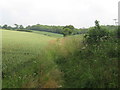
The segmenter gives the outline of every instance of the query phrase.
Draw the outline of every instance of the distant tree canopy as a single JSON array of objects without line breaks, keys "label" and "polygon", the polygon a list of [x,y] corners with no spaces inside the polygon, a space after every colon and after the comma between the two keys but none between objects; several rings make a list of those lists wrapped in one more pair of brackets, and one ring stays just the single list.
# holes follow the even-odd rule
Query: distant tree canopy
[{"label": "distant tree canopy", "polygon": [[8,26],[6,24],[2,26],[3,29],[7,29]]},{"label": "distant tree canopy", "polygon": [[63,29],[68,28],[72,30],[75,29],[73,25],[68,25],[64,27],[63,28]]},{"label": "distant tree canopy", "polygon": [[24,29],[23,25],[21,25],[20,24],[19,29]]},{"label": "distant tree canopy", "polygon": [[15,26],[14,30],[15,29],[24,29],[23,25],[14,24]]},{"label": "distant tree canopy", "polygon": [[63,33],[64,37],[70,35],[72,35],[73,30],[72,32],[72,30],[68,28],[64,28],[63,31]]},{"label": "distant tree canopy", "polygon": [[64,27],[63,26],[62,35],[63,33],[64,37],[70,35],[72,35],[74,32],[74,28],[75,30],[74,26],[70,25],[68,25]]},{"label": "distant tree canopy", "polygon": [[0,27],[3,29],[11,30],[12,28],[12,27],[7,25],[7,24],[4,25]]},{"label": "distant tree canopy", "polygon": [[23,25],[14,24],[15,26],[16,27],[9,26],[6,24],[2,26],[0,26],[0,28],[9,30],[13,30],[24,29]]},{"label": "distant tree canopy", "polygon": [[[78,29],[73,26],[73,25],[59,26],[55,26],[43,25],[39,24],[33,25],[32,26],[28,25],[29,26],[25,27],[22,25],[14,24],[14,27],[10,26],[9,27],[6,23],[5,25],[2,26],[2,24],[0,28],[10,30],[25,31],[31,31],[35,30],[38,31],[42,31],[54,33],[63,34],[64,36],[71,35],[81,34],[85,34],[90,31],[90,30],[96,28],[94,27],[90,27],[89,29],[87,28],[80,28]],[[98,21],[95,21],[95,26],[98,28],[106,29],[110,31],[114,31],[117,27],[118,26],[110,25],[104,26],[102,25],[100,26]]]},{"label": "distant tree canopy", "polygon": [[[83,34],[83,33],[86,33],[88,29],[85,28],[85,29],[77,29],[77,28],[75,28],[74,26],[71,25],[67,25],[67,26],[48,26],[48,25],[40,25],[40,24],[37,24],[37,25],[32,25],[32,26],[29,25],[26,27],[27,30],[37,30],[38,31],[52,32],[53,33],[63,34],[64,35],[65,34],[66,35],[66,34],[73,34],[74,36],[75,34]],[[68,28],[67,30],[66,28]],[[71,31],[72,30],[72,31]],[[67,31],[68,31],[68,32]],[[72,32],[72,33],[71,33]]]},{"label": "distant tree canopy", "polygon": [[30,25],[26,27],[26,29],[31,30],[44,31],[49,32],[63,34],[61,32],[63,28],[63,26],[54,26],[42,25],[39,24],[31,26]]},{"label": "distant tree canopy", "polygon": [[15,25],[15,29],[19,29],[19,25],[17,24],[13,24]]}]

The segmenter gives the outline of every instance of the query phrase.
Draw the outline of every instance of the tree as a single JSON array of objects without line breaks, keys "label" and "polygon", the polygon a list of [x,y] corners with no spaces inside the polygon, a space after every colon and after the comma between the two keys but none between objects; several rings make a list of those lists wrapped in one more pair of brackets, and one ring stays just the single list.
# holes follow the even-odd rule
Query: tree
[{"label": "tree", "polygon": [[13,24],[17,27],[14,28],[17,29],[19,28],[19,25],[17,24]]},{"label": "tree", "polygon": [[95,27],[96,29],[100,29],[99,21],[96,20],[95,23]]},{"label": "tree", "polygon": [[64,28],[63,31],[63,33],[64,37],[68,35],[71,35],[73,31],[74,30],[72,30],[68,28]]},{"label": "tree", "polygon": [[68,25],[66,26],[62,29],[68,28],[72,30],[74,29],[74,26],[72,25]]},{"label": "tree", "polygon": [[23,25],[21,25],[20,24],[19,29],[24,29]]},{"label": "tree", "polygon": [[109,32],[104,29],[100,27],[99,23],[100,22],[96,20],[95,23],[95,27],[91,28],[88,33],[89,34],[85,35],[86,41],[87,43],[92,44],[96,44],[100,42],[101,41],[103,41],[107,39],[108,37],[109,39]]},{"label": "tree", "polygon": [[72,34],[74,31],[74,26],[70,25],[68,25],[64,27],[63,28],[62,35],[63,33],[64,37],[68,35],[72,35]]},{"label": "tree", "polygon": [[8,25],[7,26],[6,24],[2,26],[2,29],[7,29]]},{"label": "tree", "polygon": [[7,29],[10,30],[13,28],[11,26],[7,26]]},{"label": "tree", "polygon": [[31,26],[29,25],[24,29],[26,29],[30,30],[31,28]]}]

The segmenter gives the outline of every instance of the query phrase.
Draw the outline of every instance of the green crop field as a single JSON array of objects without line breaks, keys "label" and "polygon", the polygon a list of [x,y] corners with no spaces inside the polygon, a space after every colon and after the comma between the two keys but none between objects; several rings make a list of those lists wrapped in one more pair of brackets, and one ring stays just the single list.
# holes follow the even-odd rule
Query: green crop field
[{"label": "green crop field", "polygon": [[[2,63],[3,67],[3,77],[2,75],[3,81],[3,88],[7,88],[14,87],[18,88],[19,87],[24,87],[28,86],[25,84],[28,83],[30,81],[35,81],[35,78],[39,78],[40,77],[39,73],[41,68],[41,64],[43,61],[41,53],[43,50],[51,40],[55,40],[56,39],[55,37],[51,37],[40,34],[25,32],[14,31],[2,30],[2,45],[3,45],[2,49],[3,59]],[[46,62],[50,64],[49,61],[46,61]],[[50,71],[49,70],[50,68],[46,70]],[[48,66],[49,68],[49,65]]]}]

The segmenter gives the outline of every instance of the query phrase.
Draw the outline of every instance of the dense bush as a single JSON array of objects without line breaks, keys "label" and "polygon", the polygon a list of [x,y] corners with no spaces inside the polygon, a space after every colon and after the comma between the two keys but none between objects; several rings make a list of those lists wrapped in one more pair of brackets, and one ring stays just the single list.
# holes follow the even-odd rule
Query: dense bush
[{"label": "dense bush", "polygon": [[101,28],[98,21],[96,19],[95,24],[96,26],[95,27],[90,29],[88,33],[88,34],[85,35],[86,41],[88,44],[95,44],[105,40],[109,38],[109,32],[103,28]]}]

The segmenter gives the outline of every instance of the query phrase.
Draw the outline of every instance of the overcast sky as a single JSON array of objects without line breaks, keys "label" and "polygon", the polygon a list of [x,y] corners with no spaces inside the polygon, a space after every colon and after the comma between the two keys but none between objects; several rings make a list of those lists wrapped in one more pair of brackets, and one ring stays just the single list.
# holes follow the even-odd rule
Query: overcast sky
[{"label": "overcast sky", "polygon": [[63,25],[61,26],[68,25],[73,25],[78,28],[87,27],[93,26],[96,19],[99,20],[102,25],[110,25],[114,24],[113,19],[118,17],[118,1],[120,0],[0,0],[0,25],[6,24],[11,25],[17,24],[28,25],[38,24],[49,25]]}]

